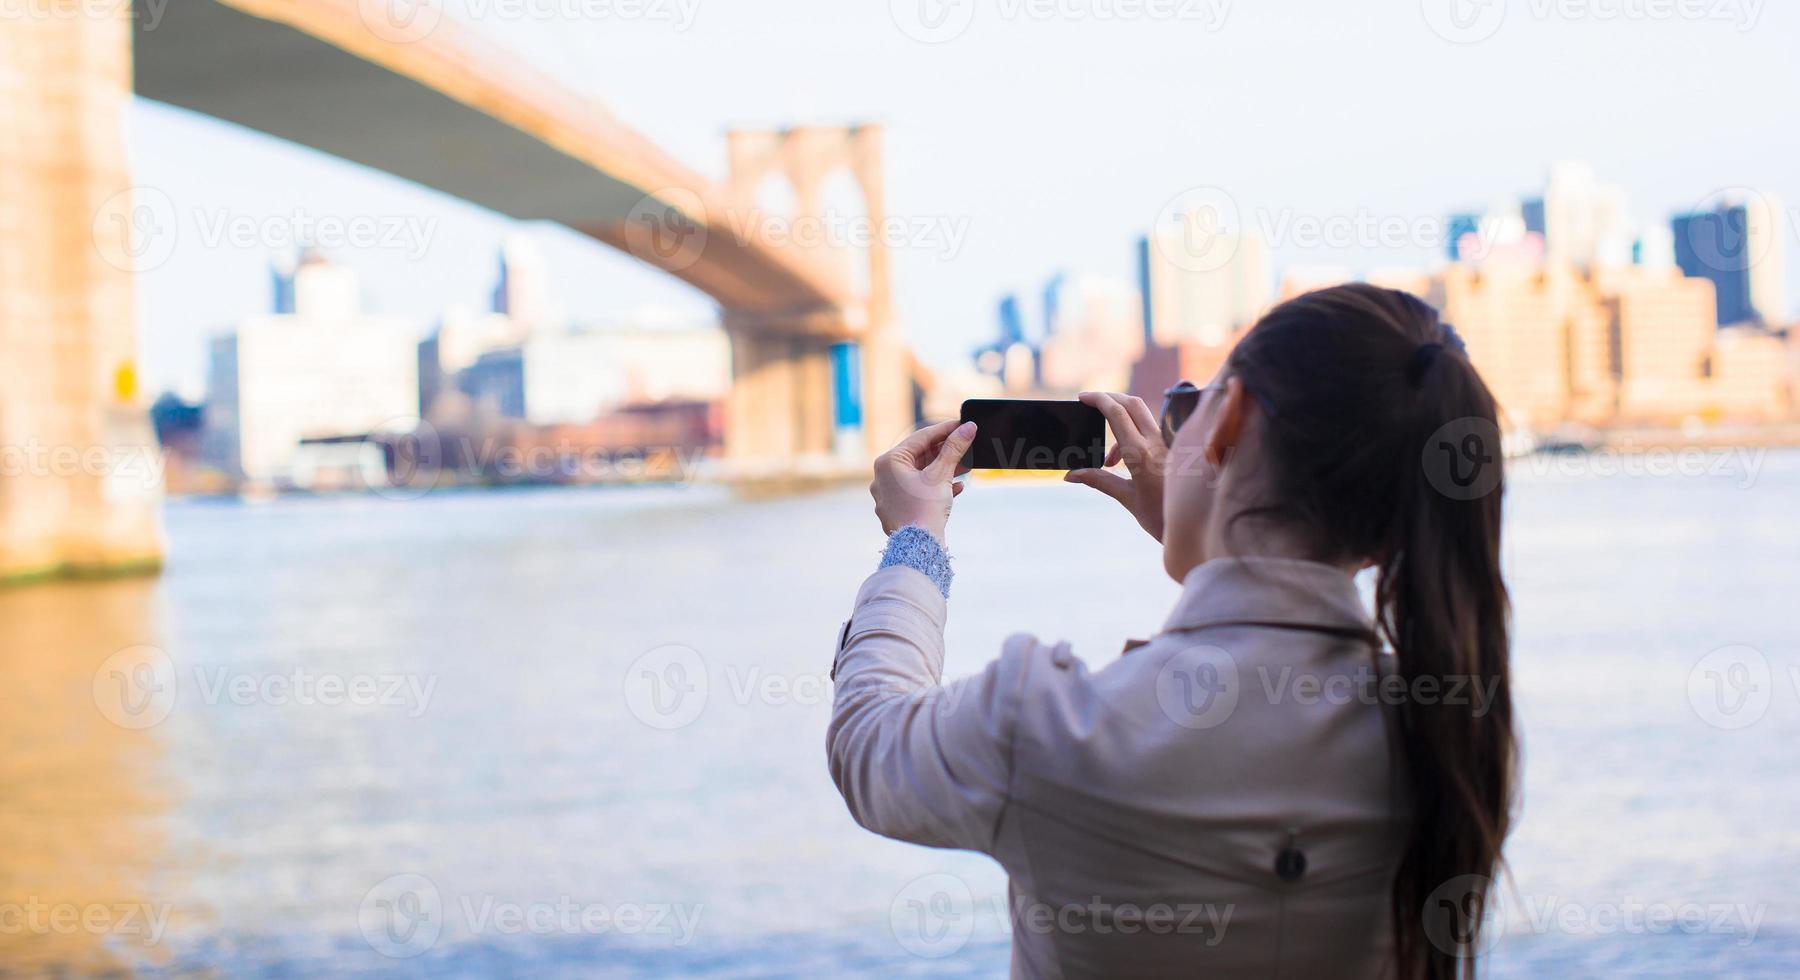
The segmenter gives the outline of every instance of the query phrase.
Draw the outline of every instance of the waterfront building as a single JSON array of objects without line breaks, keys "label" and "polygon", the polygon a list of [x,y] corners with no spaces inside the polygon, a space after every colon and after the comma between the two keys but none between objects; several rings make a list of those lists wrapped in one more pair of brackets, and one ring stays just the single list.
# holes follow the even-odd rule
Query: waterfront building
[{"label": "waterfront building", "polygon": [[583,425],[604,414],[628,406],[671,401],[710,402],[724,399],[730,384],[730,348],[725,333],[712,323],[653,325],[626,324],[537,331],[516,345],[485,352],[454,378],[457,387],[480,416],[518,419],[534,425]]},{"label": "waterfront building", "polygon": [[212,340],[203,455],[209,465],[250,482],[273,485],[293,482],[302,442],[360,436],[383,428],[409,427],[419,411],[417,324],[404,318],[369,314],[362,309],[355,272],[309,252],[292,273],[291,313],[271,313],[245,318],[234,331]]},{"label": "waterfront building", "polygon": [[727,336],[716,324],[705,322],[656,326],[624,324],[539,332],[524,343],[521,360],[525,419],[535,425],[582,424],[619,407],[675,400],[701,402],[724,400],[731,384],[731,354]]}]

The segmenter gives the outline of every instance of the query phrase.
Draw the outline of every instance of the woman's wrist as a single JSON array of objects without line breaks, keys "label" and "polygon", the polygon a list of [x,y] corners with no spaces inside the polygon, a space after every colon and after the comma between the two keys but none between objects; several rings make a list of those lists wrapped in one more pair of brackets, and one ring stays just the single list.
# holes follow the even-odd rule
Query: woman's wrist
[{"label": "woman's wrist", "polygon": [[878,567],[882,569],[898,566],[910,567],[922,573],[934,583],[947,600],[954,575],[950,557],[940,537],[917,523],[903,526],[891,533]]}]

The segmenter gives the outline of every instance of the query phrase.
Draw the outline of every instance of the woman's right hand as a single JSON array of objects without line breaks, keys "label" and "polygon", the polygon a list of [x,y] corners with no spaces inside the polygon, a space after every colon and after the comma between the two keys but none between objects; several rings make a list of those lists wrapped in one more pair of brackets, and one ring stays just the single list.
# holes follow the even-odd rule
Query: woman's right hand
[{"label": "woman's right hand", "polygon": [[1108,467],[1124,462],[1130,479],[1105,469],[1078,469],[1065,474],[1065,481],[1094,487],[1121,503],[1151,536],[1160,542],[1163,535],[1163,496],[1166,449],[1163,443],[1158,420],[1144,401],[1136,396],[1111,392],[1084,392],[1079,395],[1080,402],[1103,412],[1116,441],[1104,461]]}]

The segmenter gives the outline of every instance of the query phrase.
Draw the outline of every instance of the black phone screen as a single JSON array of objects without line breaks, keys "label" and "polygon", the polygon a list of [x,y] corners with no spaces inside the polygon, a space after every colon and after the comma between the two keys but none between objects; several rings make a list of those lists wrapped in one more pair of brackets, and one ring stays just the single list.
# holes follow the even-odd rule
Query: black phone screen
[{"label": "black phone screen", "polygon": [[962,404],[961,421],[975,421],[978,432],[964,462],[975,469],[1068,470],[1104,466],[1105,456],[1105,420],[1097,409],[1072,401],[994,399],[969,399]]}]

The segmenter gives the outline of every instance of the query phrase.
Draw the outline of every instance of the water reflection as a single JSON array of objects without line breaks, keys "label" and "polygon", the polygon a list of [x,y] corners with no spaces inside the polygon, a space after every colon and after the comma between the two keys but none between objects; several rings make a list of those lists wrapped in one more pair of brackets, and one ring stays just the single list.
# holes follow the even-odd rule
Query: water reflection
[{"label": "water reflection", "polygon": [[[861,490],[747,503],[694,490],[437,494],[409,504],[341,497],[244,506],[180,501],[167,509],[172,561],[160,579],[0,591],[0,652],[7,673],[0,729],[0,908],[150,904],[170,917],[154,947],[119,931],[26,932],[0,920],[0,974],[167,969],[229,975],[1002,975],[1008,962],[1004,877],[988,858],[884,842],[854,826],[828,777],[822,752],[834,631],[881,540]],[[1795,975],[1800,959],[1800,911],[1791,898],[1800,856],[1785,815],[1795,811],[1800,627],[1793,616],[1800,455],[1771,456],[1758,481],[1519,478],[1506,550],[1517,613],[1516,679],[1527,754],[1525,814],[1508,855],[1534,920],[1515,922],[1489,964],[1495,977],[1632,973]],[[1161,621],[1175,595],[1152,543],[1109,501],[1080,487],[984,484],[961,496],[950,533],[958,571],[948,630],[948,674],[977,671],[1015,630],[1068,640],[1096,668]],[[1694,711],[1689,680],[1704,655],[1730,643],[1766,654],[1778,696],[1756,724],[1727,731]],[[1758,931],[1641,934],[1560,925],[1563,904],[1585,914],[1642,902],[1746,905],[1761,915]],[[974,927],[967,944],[941,959],[916,957],[893,930],[913,883],[935,874],[966,884]]]},{"label": "water reflection", "polygon": [[170,810],[174,785],[167,777],[166,733],[144,722],[155,717],[170,674],[150,675],[158,642],[154,580],[56,584],[0,592],[0,672],[7,690],[0,716],[0,972],[109,972],[154,959],[173,908],[155,891],[154,873],[167,865],[161,818]]}]

